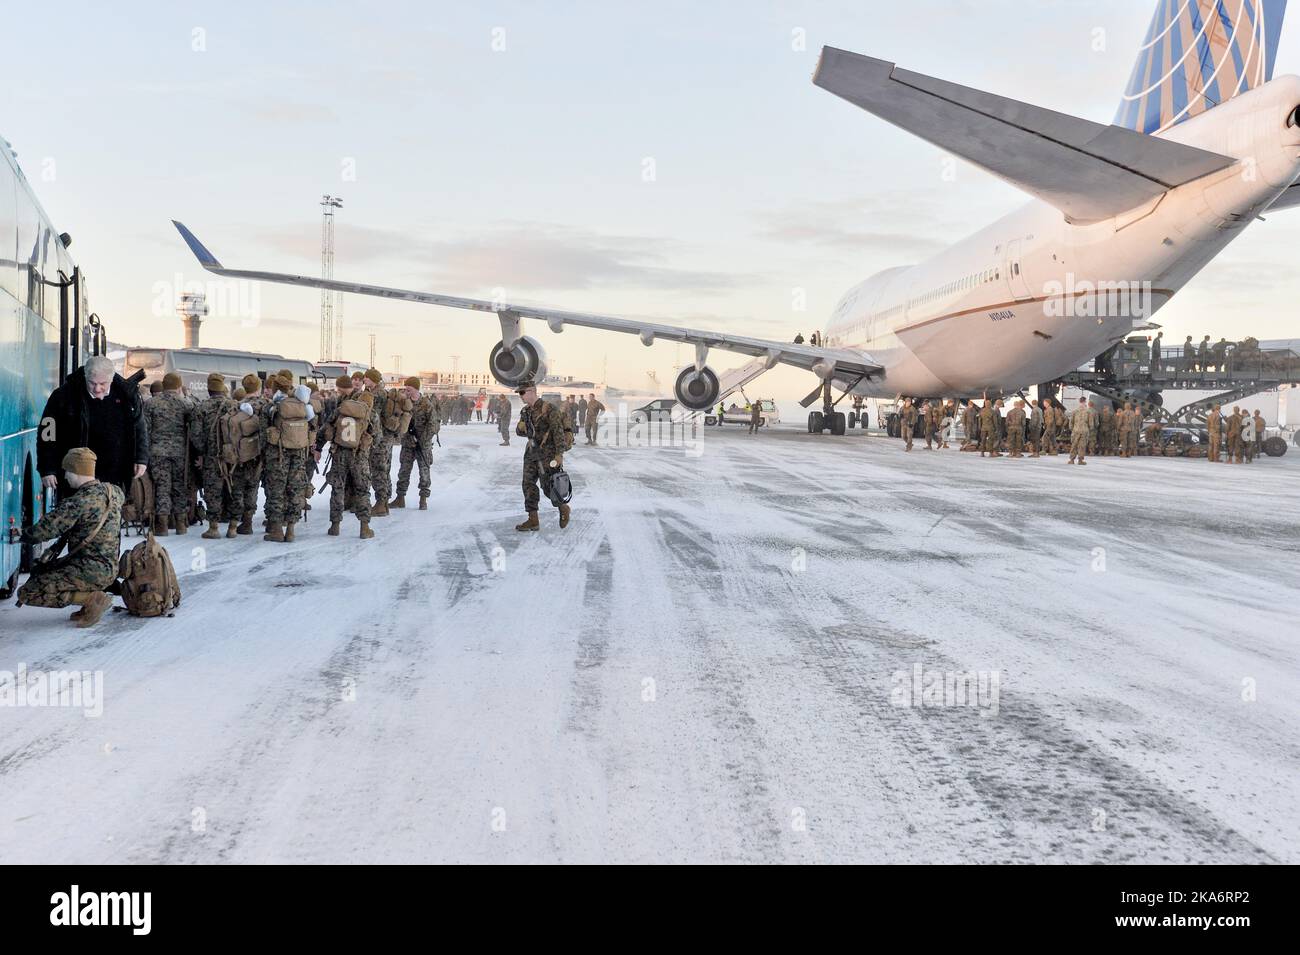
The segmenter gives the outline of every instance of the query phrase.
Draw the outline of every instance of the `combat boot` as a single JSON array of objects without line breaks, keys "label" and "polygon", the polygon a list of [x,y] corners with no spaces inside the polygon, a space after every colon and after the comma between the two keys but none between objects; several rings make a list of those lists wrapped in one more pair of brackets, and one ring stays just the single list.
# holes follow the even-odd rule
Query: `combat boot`
[{"label": "combat boot", "polygon": [[340,521],[332,521],[327,532],[327,536],[340,536]]},{"label": "combat boot", "polygon": [[372,506],[371,511],[371,517],[378,517],[389,516],[389,508],[387,502],[381,501]]},{"label": "combat boot", "polygon": [[418,509],[423,511],[428,509],[427,504],[427,497],[421,496],[419,500],[419,507]]},{"label": "combat boot", "polygon": [[237,523],[234,519],[230,519],[228,527],[225,536],[228,539],[237,537],[238,532],[237,527]]},{"label": "combat boot", "polygon": [[162,515],[155,515],[154,521],[153,532],[155,537],[168,536],[168,525],[167,518]]},{"label": "combat boot", "polygon": [[277,522],[268,522],[268,531],[264,536],[264,541],[273,542],[284,542],[285,538],[283,526]]},{"label": "combat boot", "polygon": [[570,519],[571,509],[569,504],[566,503],[559,505],[559,525],[562,529],[567,527]]},{"label": "combat boot", "polygon": [[360,539],[371,539],[375,536],[373,531],[371,528],[368,520],[361,521],[360,534]]},{"label": "combat boot", "polygon": [[515,527],[516,530],[521,532],[532,531],[539,531],[540,527],[537,511],[528,511],[526,520]]},{"label": "combat boot", "polygon": [[242,516],[241,520],[237,529],[237,534],[242,535],[250,535],[253,533],[252,520],[252,512],[245,512]]},{"label": "combat boot", "polygon": [[174,514],[174,525],[176,534],[181,535],[186,534],[188,529],[188,516],[183,513]]},{"label": "combat boot", "polygon": [[219,527],[219,522],[215,519],[210,519],[208,529],[200,535],[204,539],[218,539],[222,536]]},{"label": "combat boot", "polygon": [[285,526],[284,537],[284,542],[294,542],[295,538],[294,533],[295,522],[290,522]]},{"label": "combat boot", "polygon": [[102,591],[97,591],[87,595],[82,605],[77,623],[77,628],[87,628],[97,624],[104,614],[112,606],[112,598],[106,593]]},{"label": "combat boot", "polygon": [[405,500],[404,496],[397,496],[391,501],[387,505],[388,508],[405,508]]}]

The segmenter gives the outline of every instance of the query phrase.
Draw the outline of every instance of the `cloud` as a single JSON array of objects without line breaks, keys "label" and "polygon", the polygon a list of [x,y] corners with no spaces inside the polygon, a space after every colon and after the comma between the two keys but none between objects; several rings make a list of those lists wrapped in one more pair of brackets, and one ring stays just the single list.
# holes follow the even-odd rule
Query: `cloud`
[{"label": "cloud", "polygon": [[[512,297],[529,294],[609,288],[707,293],[727,292],[755,281],[755,276],[684,268],[673,263],[690,252],[675,240],[647,237],[608,235],[547,223],[528,222],[487,225],[474,233],[431,241],[409,232],[339,223],[336,227],[336,251],[338,275],[359,276],[356,266],[383,260],[389,267],[366,277],[374,284],[394,284],[401,273],[419,277],[420,287],[448,291],[505,288]],[[319,261],[319,227],[305,226],[291,229],[261,230],[254,233],[262,244],[278,252],[306,260]]]},{"label": "cloud", "polygon": [[[758,215],[757,237],[786,244],[800,244],[870,253],[888,253],[894,256],[922,258],[944,249],[947,231],[939,218],[928,208],[926,200],[888,196],[807,202],[781,212],[766,212]],[[913,230],[868,228],[869,223],[906,223],[914,226]]]}]

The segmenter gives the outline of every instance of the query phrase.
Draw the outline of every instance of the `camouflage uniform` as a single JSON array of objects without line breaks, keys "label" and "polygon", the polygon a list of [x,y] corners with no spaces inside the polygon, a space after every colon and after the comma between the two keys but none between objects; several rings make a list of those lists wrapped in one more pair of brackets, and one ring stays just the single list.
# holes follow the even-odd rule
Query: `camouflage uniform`
[{"label": "camouflage uniform", "polygon": [[906,405],[901,414],[900,425],[901,433],[905,440],[905,450],[909,451],[912,450],[913,445],[915,425],[918,417],[918,411],[914,405]]},{"label": "camouflage uniform", "polygon": [[373,396],[375,413],[380,422],[376,429],[368,457],[371,487],[374,491],[376,503],[386,506],[392,495],[391,463],[392,459],[392,447],[398,437],[395,432],[390,432],[382,427],[382,418],[386,412],[388,391],[381,386],[377,386],[370,392]]},{"label": "camouflage uniform", "polygon": [[[310,448],[290,449],[268,444],[263,450],[263,470],[267,494],[266,507],[266,516],[271,525],[296,523],[301,517],[302,509],[302,494],[306,479],[306,460],[310,453]],[[268,402],[262,413],[264,428],[272,424],[279,402]]]},{"label": "camouflage uniform", "polygon": [[144,412],[150,435],[150,457],[149,468],[154,484],[156,517],[162,519],[174,514],[179,529],[187,523],[186,506],[186,475],[188,464],[187,434],[193,430],[194,409],[188,399],[176,392],[164,391],[155,396],[145,405]]},{"label": "camouflage uniform", "polygon": [[1105,457],[1113,453],[1115,441],[1115,418],[1113,406],[1107,401],[1102,410],[1098,431],[1098,453]]},{"label": "camouflage uniform", "polygon": [[1142,421],[1142,414],[1140,410],[1134,409],[1127,415],[1126,429],[1123,435],[1123,451],[1125,457],[1131,457],[1136,455],[1139,435],[1141,431]]},{"label": "camouflage uniform", "polygon": [[510,440],[510,423],[513,411],[513,406],[508,396],[500,396],[497,405],[497,420],[503,445],[508,445]]},{"label": "camouflage uniform", "polygon": [[1058,454],[1057,437],[1060,425],[1063,421],[1063,411],[1057,409],[1053,404],[1049,403],[1043,413],[1044,426],[1041,441],[1042,453],[1054,456]]},{"label": "camouflage uniform", "polygon": [[595,399],[591,399],[588,403],[585,413],[585,428],[586,438],[589,443],[594,445],[598,443],[597,438],[599,419],[599,415],[607,410],[604,404]]},{"label": "camouflage uniform", "polygon": [[1023,457],[1026,414],[1021,407],[1015,407],[1008,413],[1006,421],[1008,432],[1008,445],[1011,457]]},{"label": "camouflage uniform", "polygon": [[980,436],[980,452],[982,458],[987,452],[998,457],[998,415],[991,401],[986,401],[984,406],[979,410]]},{"label": "camouflage uniform", "polygon": [[[61,500],[57,507],[37,524],[22,534],[24,543],[34,544],[65,535],[70,549],[81,545],[79,550],[60,566],[44,571],[37,567],[18,591],[17,603],[50,608],[60,608],[75,603],[83,603],[86,594],[106,590],[117,578],[120,532],[120,517],[124,496],[120,488],[111,483],[91,482]],[[81,544],[106,514],[105,522],[94,537]]]},{"label": "camouflage uniform", "polygon": [[1207,428],[1209,441],[1207,450],[1208,460],[1212,462],[1220,461],[1220,451],[1222,416],[1218,409],[1213,409],[1207,417]]},{"label": "camouflage uniform", "polygon": [[[356,449],[349,449],[333,446],[330,451],[330,462],[326,477],[331,492],[329,509],[331,523],[340,523],[346,506],[361,522],[369,522],[371,516],[370,501],[369,443],[381,429],[377,411],[372,407],[362,446]],[[323,422],[318,434],[317,449],[322,449],[327,442],[332,442],[334,434],[334,422],[337,416],[338,399],[326,405]]]},{"label": "camouflage uniform", "polygon": [[522,485],[526,512],[537,513],[540,501],[539,484],[543,490],[549,488],[551,468],[549,462],[562,453],[565,443],[566,421],[564,412],[539,398],[533,405],[522,410],[515,434],[529,438],[524,457]]},{"label": "camouflage uniform", "polygon": [[[241,521],[240,533],[247,534],[252,532],[251,522],[257,507],[258,495],[262,482],[262,469],[265,452],[265,433],[264,428],[259,434],[259,442],[262,446],[262,452],[257,458],[236,466],[231,477],[231,516],[239,515]],[[267,402],[259,394],[245,398],[244,402],[252,407],[254,415],[261,424],[264,420],[261,414]]]},{"label": "camouflage uniform", "polygon": [[1035,402],[1030,408],[1028,443],[1032,456],[1038,456],[1043,430],[1043,416],[1041,406]]},{"label": "camouflage uniform", "polygon": [[[202,459],[202,480],[204,501],[208,519],[212,521],[221,521],[227,509],[223,505],[223,494],[226,482],[220,464],[221,437],[218,433],[218,421],[221,416],[237,409],[235,403],[223,393],[211,396],[197,405],[194,414],[194,425],[190,430],[191,446]],[[230,520],[234,519],[236,512],[232,507],[224,518]]]},{"label": "camouflage uniform", "polygon": [[434,406],[428,397],[422,396],[412,409],[410,428],[401,440],[400,463],[396,492],[396,499],[404,499],[408,489],[413,465],[419,463],[419,496],[422,501],[429,497],[431,488],[430,474],[433,439],[440,427]]},{"label": "camouflage uniform", "polygon": [[1227,438],[1227,450],[1229,463],[1241,463],[1243,454],[1241,445],[1242,427],[1242,418],[1239,412],[1235,412],[1228,417],[1226,430]]},{"label": "camouflage uniform", "polygon": [[1088,409],[1089,412],[1087,434],[1087,454],[1096,454],[1098,442],[1098,435],[1100,423],[1100,414],[1096,409],[1094,405],[1089,404]]},{"label": "camouflage uniform", "polygon": [[1070,453],[1068,463],[1073,463],[1077,460],[1080,464],[1084,464],[1088,446],[1089,434],[1089,427],[1092,416],[1091,410],[1085,405],[1077,408],[1070,416],[1071,436]]}]

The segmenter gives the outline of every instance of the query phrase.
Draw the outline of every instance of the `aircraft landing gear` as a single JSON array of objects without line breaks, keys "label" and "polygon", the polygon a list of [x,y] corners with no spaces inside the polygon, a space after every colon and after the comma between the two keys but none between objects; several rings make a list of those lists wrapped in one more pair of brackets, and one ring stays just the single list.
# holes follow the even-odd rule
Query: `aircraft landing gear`
[{"label": "aircraft landing gear", "polygon": [[810,412],[808,420],[808,433],[822,434],[829,430],[832,435],[841,436],[845,434],[847,429],[846,415],[842,412],[835,412],[830,381],[823,381],[822,388],[823,410]]}]

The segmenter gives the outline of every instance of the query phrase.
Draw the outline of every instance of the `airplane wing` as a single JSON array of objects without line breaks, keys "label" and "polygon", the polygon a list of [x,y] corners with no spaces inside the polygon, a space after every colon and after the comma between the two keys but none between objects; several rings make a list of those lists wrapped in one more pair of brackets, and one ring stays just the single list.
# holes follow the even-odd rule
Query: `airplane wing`
[{"label": "airplane wing", "polygon": [[1294,207],[1300,204],[1300,183],[1295,183],[1289,187],[1276,199],[1268,206],[1266,211],[1274,211]]},{"label": "airplane wing", "polygon": [[898,68],[894,63],[824,46],[813,81],[816,85],[982,168],[1006,182],[1058,208],[1073,222],[1099,221],[1134,208],[1178,186],[1234,164],[1235,159],[1114,125],[1108,126]]},{"label": "airplane wing", "polygon": [[699,348],[715,348],[765,359],[769,368],[779,363],[795,366],[839,381],[870,378],[884,369],[861,350],[809,346],[633,319],[568,311],[529,305],[503,303],[431,292],[412,291],[301,275],[225,268],[185,225],[173,219],[175,227],[206,271],[226,277],[300,286],[492,313],[499,316],[536,318],[545,321],[553,332],[560,332],[567,325],[594,328],[638,335],[647,347],[658,339],[695,345]]}]

